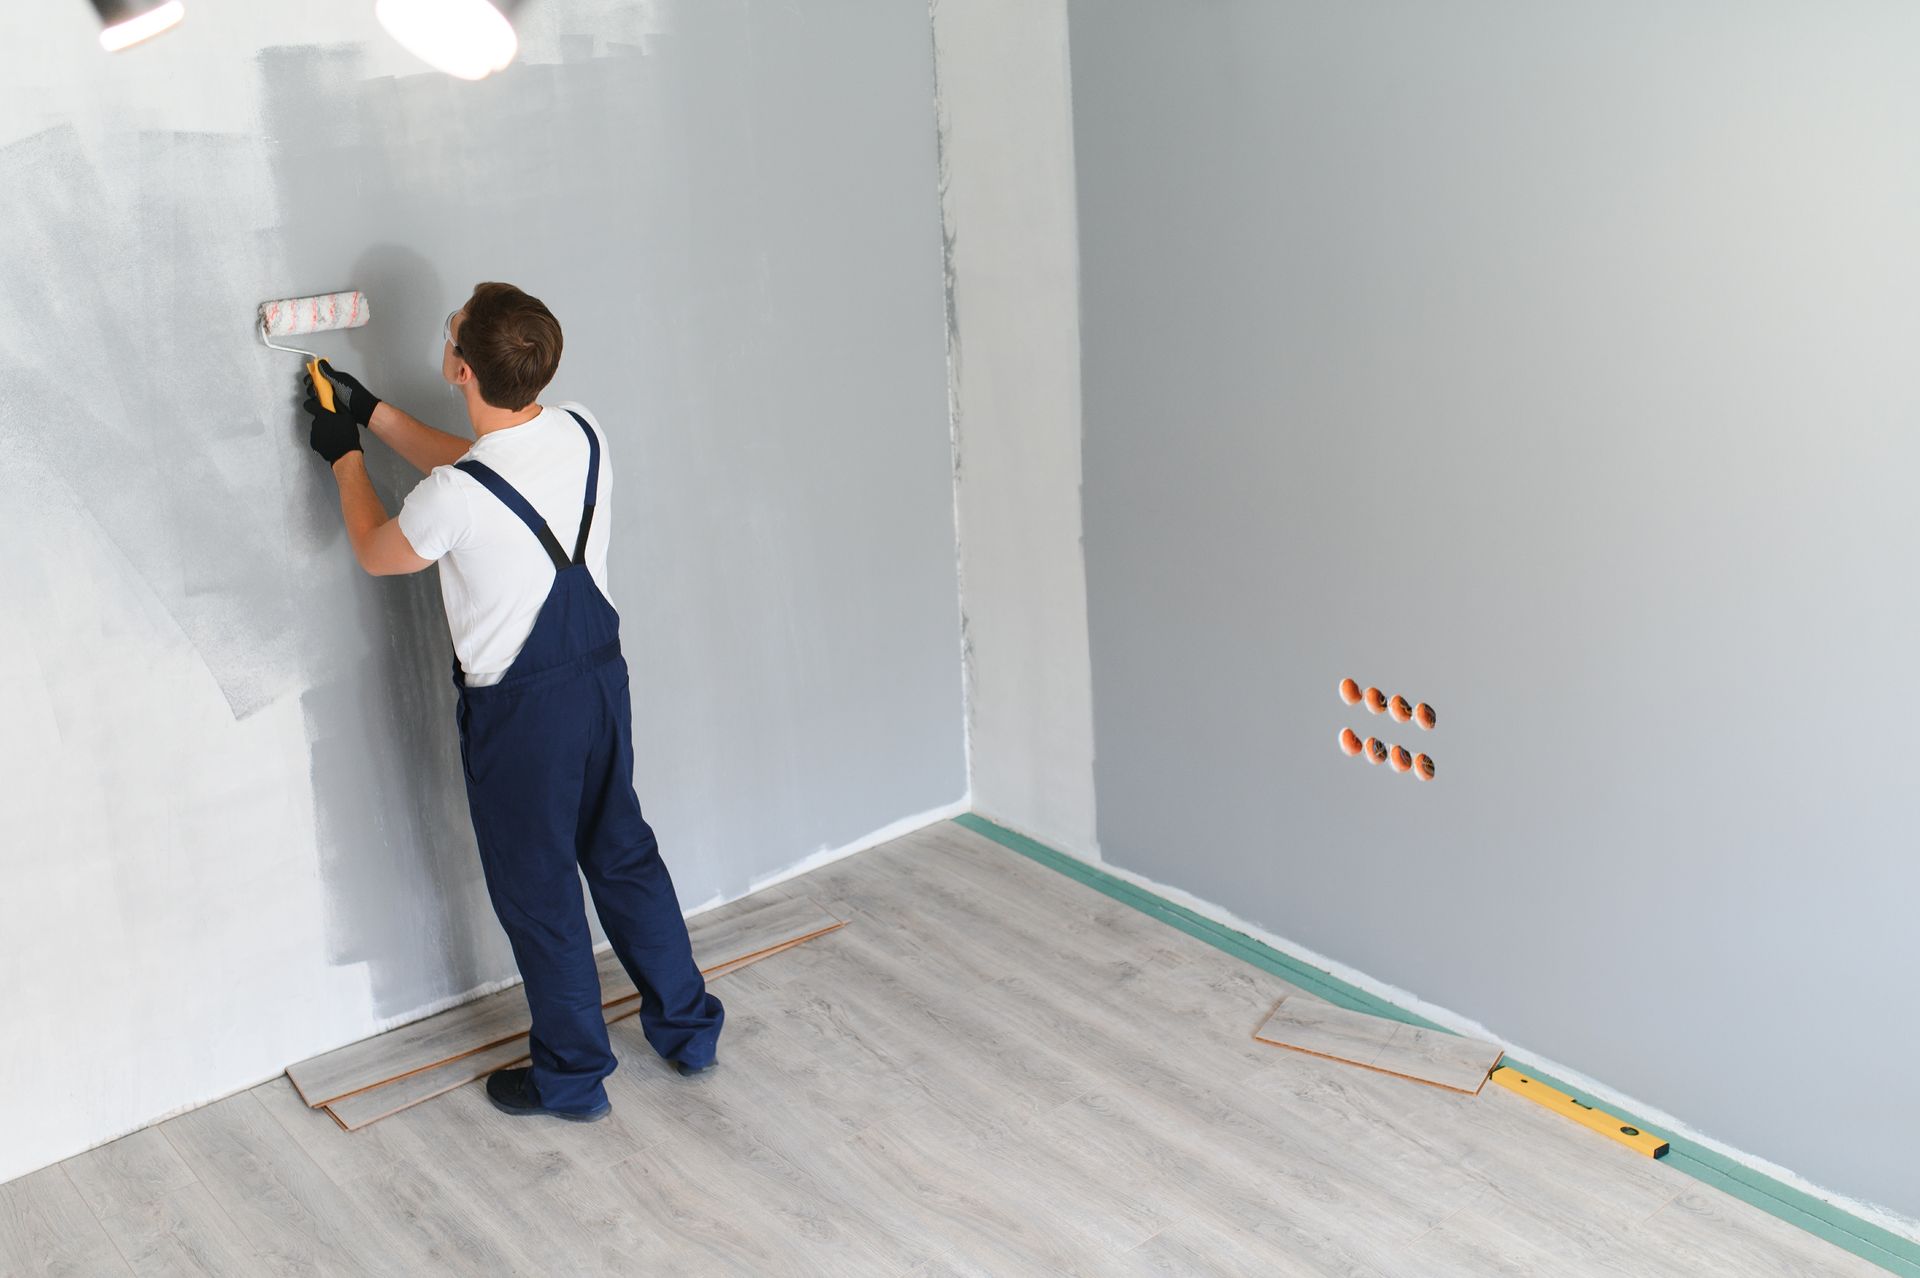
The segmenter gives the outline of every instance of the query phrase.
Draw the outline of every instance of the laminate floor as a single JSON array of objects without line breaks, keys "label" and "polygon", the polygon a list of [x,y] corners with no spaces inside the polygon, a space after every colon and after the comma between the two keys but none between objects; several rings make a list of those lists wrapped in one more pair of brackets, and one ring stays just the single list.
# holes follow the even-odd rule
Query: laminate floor
[{"label": "laminate floor", "polygon": [[1494,1087],[1474,1098],[1258,1043],[1251,1037],[1288,985],[956,826],[941,824],[769,890],[817,900],[851,925],[728,977],[720,1069],[685,1080],[652,1055],[631,1019],[612,1030],[624,1064],[609,1081],[614,1113],[592,1126],[503,1116],[470,1084],[353,1134],[304,1104],[284,1077],[0,1187],[0,1274],[379,1274],[1118,1275],[1879,1275],[1881,1270]]}]

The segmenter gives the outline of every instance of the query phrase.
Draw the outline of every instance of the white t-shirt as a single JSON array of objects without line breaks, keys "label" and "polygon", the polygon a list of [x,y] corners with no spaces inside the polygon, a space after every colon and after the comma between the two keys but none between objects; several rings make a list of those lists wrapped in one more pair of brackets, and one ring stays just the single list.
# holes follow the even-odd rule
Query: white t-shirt
[{"label": "white t-shirt", "polygon": [[[436,467],[409,493],[398,516],[401,531],[419,557],[438,561],[443,599],[454,648],[469,686],[497,684],[524,646],[555,578],[556,569],[534,532],[476,479],[452,466]],[[544,407],[541,414],[525,423],[480,437],[461,460],[480,460],[514,487],[543,517],[565,553],[572,555],[582,513],[589,453],[587,438],[566,408],[579,412],[594,430],[600,444],[597,504],[584,559],[596,584],[611,603],[606,571],[610,527],[612,482],[606,438],[594,417],[577,403]]]}]

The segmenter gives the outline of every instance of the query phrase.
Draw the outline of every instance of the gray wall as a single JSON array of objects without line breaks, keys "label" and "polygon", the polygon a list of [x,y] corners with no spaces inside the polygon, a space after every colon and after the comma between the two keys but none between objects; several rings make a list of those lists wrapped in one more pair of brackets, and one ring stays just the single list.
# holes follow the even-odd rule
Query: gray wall
[{"label": "gray wall", "polygon": [[[1334,4],[1086,0],[1071,10],[1082,268],[1087,544],[1100,838],[1107,859],[1229,906],[1252,921],[1456,1011],[1832,1189],[1920,1213],[1920,1171],[1903,1097],[1920,1043],[1910,986],[1920,953],[1914,792],[1920,779],[1920,511],[1912,480],[1920,461],[1920,10],[1895,4]],[[1440,776],[1428,785],[1340,755],[1335,734],[1346,724],[1432,750]],[[1334,685],[1347,675],[1436,705],[1440,728],[1424,735],[1342,706]]]},{"label": "gray wall", "polygon": [[[325,468],[307,452],[293,394],[299,361],[261,348],[250,325],[259,300],[354,286],[371,294],[373,325],[317,340],[378,391],[441,426],[466,428],[436,373],[442,318],[478,279],[509,278],[547,299],[567,327],[568,353],[549,397],[586,401],[608,429],[618,484],[611,581],[634,674],[639,786],[687,908],[734,896],[811,856],[962,797],[965,790],[930,33],[926,9],[868,0],[675,4],[553,0],[527,7],[520,64],[477,86],[428,72],[391,45],[363,5],[196,5],[180,30],[118,59],[101,55],[83,5],[9,8],[0,35],[19,63],[0,100],[0,540],[0,683],[0,959],[9,1036],[36,1046],[0,1066],[0,1180],[513,973],[474,859],[452,739],[449,647],[434,576],[375,582],[353,568]],[[370,463],[391,503],[414,476],[376,444]]]}]

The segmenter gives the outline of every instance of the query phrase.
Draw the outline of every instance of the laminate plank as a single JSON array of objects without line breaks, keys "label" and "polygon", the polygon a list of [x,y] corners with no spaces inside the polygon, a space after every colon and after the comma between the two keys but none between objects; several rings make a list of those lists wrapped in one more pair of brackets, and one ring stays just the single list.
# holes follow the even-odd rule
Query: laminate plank
[{"label": "laminate plank", "polygon": [[[513,987],[290,1066],[286,1073],[305,1101],[316,1107],[508,1042],[529,1032],[529,1018],[523,991]],[[804,897],[760,902],[750,899],[738,910],[721,909],[696,917],[689,925],[695,956],[702,970],[716,973],[843,925]],[[603,978],[603,1002],[617,1003],[638,997],[634,986],[609,951],[597,958]]]},{"label": "laminate plank", "polygon": [[0,1274],[43,1275],[49,1278],[98,1278],[103,1275],[130,1273],[125,1261],[62,1168],[56,1165],[0,1185]]},{"label": "laminate plank", "polygon": [[317,1109],[307,1106],[284,1075],[255,1087],[250,1093],[328,1177],[340,1184],[372,1174],[391,1163],[407,1161],[408,1151],[393,1141],[394,1125],[390,1124],[344,1136],[339,1122],[324,1107]]},{"label": "laminate plank", "polygon": [[639,1272],[764,1276],[818,1274],[784,1240],[752,1199],[740,1193],[711,1193],[699,1178],[699,1166],[687,1161],[676,1144],[667,1142],[615,1166],[610,1175],[632,1222],[624,1236],[647,1248],[637,1260],[659,1259],[626,1271]]},{"label": "laminate plank", "polygon": [[1490,1185],[1477,1200],[1444,1223],[1446,1238],[1423,1240],[1408,1251],[1409,1268],[1416,1268],[1422,1257],[1443,1250],[1462,1255],[1484,1252],[1509,1263],[1543,1266],[1548,1270],[1634,1278],[1671,1271],[1668,1262],[1632,1242],[1645,1219],[1612,1219],[1607,1211],[1577,1184],[1569,1184],[1548,1173],[1529,1184],[1517,1175],[1506,1175]]},{"label": "laminate plank", "polygon": [[1011,1151],[990,1147],[972,1150],[958,1157],[939,1131],[908,1117],[887,1120],[820,1154],[827,1173],[896,1235],[917,1236],[940,1247],[949,1264],[963,1258],[987,1273],[1104,1275],[1139,1272],[1138,1263],[1083,1232],[1072,1219],[1058,1214],[1046,1190]]},{"label": "laminate plank", "polygon": [[1233,1232],[1200,1219],[1185,1219],[1143,1241],[1135,1250],[1148,1271],[1162,1278],[1316,1278],[1321,1271],[1282,1255],[1245,1245]]},{"label": "laminate plank", "polygon": [[898,1062],[910,1071],[937,1057],[957,1068],[990,1073],[996,1085],[980,1116],[982,1124],[995,1127],[1019,1121],[1022,1106],[1058,1104],[1083,1092],[1095,1082],[1089,1062],[1058,1049],[1048,1038],[1009,1023],[1002,1000],[986,997],[973,983],[942,980],[929,972],[894,963],[862,934],[849,931],[838,947],[832,977],[818,971],[780,986],[790,999],[788,1016],[777,1023],[790,1033],[809,1036],[817,1046],[852,1038],[868,1056]]},{"label": "laminate plank", "polygon": [[[399,1168],[431,1168],[434,1175],[485,1212],[481,1219],[502,1252],[530,1259],[510,1267],[512,1272],[539,1275],[672,1272],[642,1267],[610,1267],[605,1261],[608,1239],[588,1232],[568,1209],[567,1198],[607,1179],[614,1162],[611,1122],[585,1125],[504,1115],[493,1108],[479,1087],[457,1089],[436,1103],[412,1109],[381,1126],[380,1131],[397,1153]],[[353,1181],[353,1193],[364,1193],[378,1181]]]},{"label": "laminate plank", "polygon": [[[1008,1000],[953,993],[980,988],[957,952],[936,985],[909,966],[897,971],[888,956],[868,948],[874,938],[866,928],[835,948],[837,971],[816,973],[823,986],[792,980],[774,988],[789,1004],[788,1014],[775,1017],[774,1031],[791,1039],[798,1032],[807,1049],[843,1077],[870,1060],[884,1062],[886,1074],[914,1082],[896,1102],[883,1101],[879,1119],[897,1133],[906,1130],[943,1149],[954,1163],[1010,1159],[1015,1170],[996,1168],[991,1175],[1023,1186],[1022,1201],[1042,1205],[1105,1250],[1126,1250],[1167,1225],[1171,1219],[1120,1165],[1089,1155],[1070,1139],[1034,1141],[1035,1125],[1056,1104],[1100,1079],[1100,1059],[1122,1052],[1137,1035],[1137,1022],[1115,1009],[1108,1041],[1066,1036],[1070,1007],[1033,1007],[1033,999],[1015,995],[1021,1023],[1007,1023]],[[1009,1050],[1044,1059],[1055,1055],[1053,1044],[1042,1045],[1050,1029],[1074,1056],[1090,1058],[1061,1071],[1058,1087],[1006,1086],[1004,1056]],[[894,1009],[890,1016],[869,1019],[830,1015],[830,990],[857,991],[863,1003],[880,990]],[[1003,1023],[987,1031],[969,1022],[969,1016],[1000,1017]],[[863,1072],[850,1092],[865,1101],[872,1093]],[[981,1039],[1010,1032],[1006,1047],[980,1046]],[[799,1053],[783,1051],[778,1061],[786,1067]]]},{"label": "laminate plank", "polygon": [[1038,916],[1031,925],[1012,925],[1000,909],[1000,901],[966,879],[950,860],[930,860],[916,867],[914,875],[877,875],[860,883],[861,901],[903,960],[937,968],[956,945],[992,955],[1005,972],[1043,970],[1084,990],[1134,978],[1149,965],[1165,965],[1174,960],[1168,951],[1154,944],[1118,945],[1069,925],[1046,926]]},{"label": "laminate plank", "polygon": [[1132,1166],[1156,1189],[1163,1210],[1177,1219],[1201,1220],[1246,1240],[1264,1254],[1288,1255],[1312,1271],[1369,1275],[1384,1273],[1392,1251],[1448,1215],[1457,1196],[1448,1185],[1390,1166],[1349,1163],[1337,1149],[1312,1145],[1283,1130],[1221,1134],[1190,1106],[1156,1100],[1150,1092],[1118,1085],[1111,1090],[1082,1097],[1053,1113],[1035,1134],[1048,1139],[1074,1141],[1111,1166]]},{"label": "laminate plank", "polygon": [[285,1073],[306,1103],[318,1107],[468,1053],[478,1051],[528,1032],[526,1003],[523,993],[516,985],[290,1066]]},{"label": "laminate plank", "polygon": [[[928,1258],[933,1250],[925,1239],[889,1226],[853,1188],[841,1181],[822,1153],[845,1138],[831,1117],[793,1102],[793,1084],[784,1067],[790,1043],[770,1029],[757,1045],[732,1050],[716,1075],[701,1081],[699,1098],[653,1084],[658,1103],[677,1117],[657,1120],[684,1158],[717,1160],[730,1167],[745,1192],[819,1272],[858,1271],[898,1275]],[[765,1122],[742,1124],[738,1117],[751,1112],[777,1115]]]},{"label": "laminate plank", "polygon": [[1487,1224],[1468,1209],[1433,1228],[1400,1253],[1391,1272],[1409,1278],[1536,1278],[1566,1272],[1589,1274],[1618,1271],[1599,1271],[1587,1265],[1567,1269],[1550,1254],[1523,1238]]},{"label": "laminate plank", "polygon": [[[1124,1192],[1105,1186],[1099,1170],[1059,1157],[1058,1151],[1021,1149],[1016,1157],[995,1142],[1021,1133],[1021,1124],[1002,1122],[1002,1116],[1029,1105],[1018,1089],[995,1086],[989,1074],[945,1053],[923,1058],[909,1041],[890,1041],[885,1018],[862,1022],[875,1037],[868,1041],[823,1007],[819,1023],[797,1038],[786,1032],[789,1016],[780,1005],[796,997],[795,986],[760,986],[731,1005],[749,1017],[754,1036],[744,1048],[736,1044],[709,1092],[660,1114],[658,1122],[689,1127],[684,1138],[719,1145],[737,1165],[758,1170],[756,1201],[779,1204],[803,1184],[829,1199],[832,1219],[861,1223],[895,1274],[927,1259],[927,1240],[886,1206],[876,1207],[833,1161],[831,1151],[844,1143],[838,1107],[795,1102],[795,1061],[826,1086],[844,1079],[847,1104],[871,1100],[869,1072],[854,1075],[845,1067],[872,1057],[887,1061],[889,1072],[913,1080],[883,1100],[859,1131],[884,1121],[911,1127],[915,1148],[938,1147],[953,1167],[992,1162],[992,1181],[1020,1186],[1019,1200],[1030,1205],[1064,1204],[1060,1217],[1088,1237],[1115,1236],[1127,1247],[1166,1222],[1160,1218],[1142,1223]],[[777,1114],[780,1118],[744,1129],[734,1116],[740,1113]],[[960,1047],[972,1036],[961,1027],[944,1041]],[[838,1271],[841,1263],[819,1258],[820,1271]],[[851,985],[864,989],[864,976],[842,973]]]},{"label": "laminate plank", "polygon": [[[385,1118],[502,1069],[524,1064],[529,1058],[525,1031],[504,1041],[429,1068],[405,1074],[395,1080],[336,1099],[322,1108],[347,1132],[357,1132]],[[837,919],[832,928],[818,929],[809,924],[804,934],[723,962],[702,973],[710,982],[844,927]],[[639,1013],[637,992],[603,1003],[603,1015],[610,1026]],[[603,954],[603,960],[618,970],[618,960]]]},{"label": "laminate plank", "polygon": [[976,1264],[966,1258],[948,1253],[917,1266],[908,1272],[905,1278],[1000,1278],[992,1270]]},{"label": "laminate plank", "polygon": [[204,1184],[192,1182],[100,1219],[103,1226],[136,1278],[255,1278],[273,1266],[251,1245]]},{"label": "laminate plank", "polygon": [[[1097,1240],[1103,1249],[1125,1250],[1168,1224],[1170,1218],[1139,1190],[1123,1168],[1112,1168],[1066,1142],[1035,1142],[1035,1127],[1062,1099],[1089,1084],[1096,1075],[1084,1072],[1063,1088],[1007,1086],[992,1052],[980,1053],[968,1045],[974,1034],[962,1027],[947,1039],[949,1050],[913,1051],[910,1063],[898,1069],[904,1085],[879,1097],[872,1117],[856,1135],[880,1126],[942,1149],[955,1166],[988,1165],[995,1180],[1020,1186],[1022,1200],[1044,1207],[1083,1237]],[[886,1047],[847,1037],[817,1038],[804,1049],[779,1052],[774,1062],[783,1076],[771,1085],[773,1093],[789,1092],[793,1086],[791,1067],[802,1051],[814,1053],[825,1069],[870,1056]],[[774,1033],[792,1042],[787,1017],[774,1020]],[[851,1095],[866,1098],[873,1091],[861,1085]]]},{"label": "laminate plank", "polygon": [[1730,1273],[1752,1278],[1885,1278],[1885,1270],[1733,1197],[1695,1182],[1635,1230],[1629,1243],[1635,1251],[1650,1257],[1661,1257],[1677,1273]]},{"label": "laminate plank", "polygon": [[[884,1116],[909,1108],[938,1103],[941,1098],[930,1093],[924,1079],[910,1068],[923,1054],[921,1045],[889,1040],[869,1041],[835,1035],[832,1018],[840,1014],[834,1003],[824,996],[805,1009],[798,1008],[784,985],[774,983],[775,971],[789,966],[781,963],[740,975],[729,1003],[729,1036],[734,1030],[731,1018],[741,1012],[758,1012],[761,1018],[805,1018],[808,1023],[782,1026],[777,1061],[793,1111],[804,1113],[815,1123],[822,1141],[831,1143],[857,1133]],[[828,985],[811,987],[811,993],[840,992],[828,975]],[[730,1062],[735,1050],[723,1036],[722,1052]]]},{"label": "laminate plank", "polygon": [[[649,1133],[646,1145],[619,1148],[612,1119],[590,1126],[508,1116],[493,1109],[478,1087],[456,1089],[436,1104],[407,1111],[379,1129],[399,1155],[401,1166],[427,1166],[489,1208],[488,1220],[495,1235],[538,1263],[516,1268],[516,1272],[545,1275],[747,1272],[745,1266],[717,1266],[706,1250],[679,1236],[670,1216],[632,1188],[621,1165],[630,1159],[644,1160],[668,1133]],[[676,1198],[700,1203],[754,1244],[747,1253],[763,1261],[773,1253],[765,1240],[769,1226],[748,1197],[739,1196],[725,1183],[677,1185]],[[616,1093],[615,1115],[631,1110],[644,1128],[652,1116]],[[670,1076],[689,1096],[710,1079],[688,1080]],[[618,1071],[609,1082],[618,1082],[628,1071]],[[648,1085],[666,1085],[657,1075]]]},{"label": "laminate plank", "polygon": [[936,829],[920,832],[894,858],[890,876],[897,885],[932,894],[931,901],[971,913],[990,907],[995,933],[1011,932],[1026,941],[1069,954],[1111,953],[1115,946],[1148,948],[1179,934],[1130,907],[956,826],[950,833]]},{"label": "laminate plank", "polygon": [[1398,1022],[1392,1040],[1371,1067],[1399,1076],[1412,1078],[1475,1095],[1479,1094],[1503,1056],[1503,1050],[1494,1044],[1444,1031]]},{"label": "laminate plank", "polygon": [[1327,1003],[1291,995],[1280,1003],[1254,1035],[1261,1041],[1355,1064],[1370,1065],[1393,1038],[1394,1022],[1378,1017],[1351,1013]]},{"label": "laminate plank", "polygon": [[[734,1051],[719,1072],[676,1088],[660,1082],[660,1090],[677,1092],[688,1102],[712,1097],[708,1120],[677,1126],[626,1163],[629,1172],[644,1169],[647,1183],[657,1185],[662,1174],[687,1182],[711,1202],[752,1205],[757,1230],[773,1242],[780,1271],[800,1274],[897,1275],[925,1253],[902,1251],[838,1185],[822,1179],[812,1167],[787,1155],[789,1149],[806,1150],[815,1139],[804,1116],[781,1113],[781,1093],[767,1086],[766,1079],[777,1076],[754,1052]],[[710,1123],[714,1112],[780,1115],[750,1127],[733,1121],[717,1131]],[[576,1193],[575,1202],[591,1201]]]},{"label": "laminate plank", "polygon": [[1502,1053],[1498,1047],[1481,1041],[1435,1031],[1344,1008],[1300,994],[1286,997],[1253,1036],[1262,1042],[1470,1094],[1478,1094]]},{"label": "laminate plank", "polygon": [[[863,888],[883,920],[861,926],[860,935],[835,950],[835,957],[818,951],[768,976],[782,982],[803,980],[811,969],[830,963],[845,948],[872,955],[872,964],[900,978],[919,981],[929,1001],[941,1001],[957,975],[967,977],[963,987],[977,996],[991,994],[997,1006],[1013,1000],[1025,1012],[1044,1003],[1048,1018],[1065,1017],[1078,1024],[1092,1019],[1126,1037],[1136,1034],[1142,1017],[1159,1010],[1162,987],[1158,973],[1181,962],[1163,950],[1100,946],[1087,958],[1062,959],[1049,940],[1015,935],[996,925],[974,896],[937,881],[946,869],[938,865],[908,893],[889,883]],[[1076,1062],[1111,1051],[1111,1042],[1080,1042],[1070,1054]],[[1231,1050],[1246,1053],[1247,1067],[1264,1062],[1262,1047],[1236,1044]],[[1219,1023],[1191,1022],[1204,1038],[1218,1038]],[[1202,1002],[1183,989],[1167,1001],[1182,1007]],[[1038,1031],[1043,1041],[1053,1041],[1058,1035],[1052,1025]],[[997,1024],[1006,1016],[997,1007],[986,1015]],[[1262,1015],[1273,1004],[1271,994],[1259,1002]],[[1275,984],[1266,988],[1283,992],[1286,987]]]},{"label": "laminate plank", "polygon": [[[404,1075],[390,1083],[344,1096],[321,1107],[341,1131],[355,1134],[373,1124],[500,1070],[524,1064],[530,1060],[525,1034],[435,1067]],[[628,1014],[609,1010],[607,1014],[610,1023]]]},{"label": "laminate plank", "polygon": [[141,1209],[160,1201],[173,1191],[195,1184],[194,1176],[158,1129],[147,1128],[66,1160],[61,1166],[96,1217]]},{"label": "laminate plank", "polygon": [[[401,1138],[407,1118],[346,1137],[328,1113],[305,1106],[284,1076],[254,1089],[253,1095],[327,1175],[346,1192],[363,1214],[404,1239],[438,1271],[464,1273],[549,1273],[521,1249],[522,1240],[513,1230],[499,1228],[499,1207],[476,1188],[468,1167],[448,1167],[444,1155],[424,1157],[422,1143]],[[610,1162],[644,1147],[650,1138],[640,1137],[625,1131],[628,1147],[606,1159]],[[616,1115],[592,1131],[594,1140],[609,1138],[620,1121]]]},{"label": "laminate plank", "polygon": [[[1548,1222],[1546,1232],[1574,1239],[1592,1229],[1621,1235],[1632,1230],[1697,1181],[1671,1166],[1642,1156],[1499,1088],[1489,1088],[1469,1106],[1472,1125],[1461,1132],[1438,1127],[1434,1137],[1462,1151],[1461,1163],[1485,1181],[1489,1193],[1476,1205],[1479,1212],[1514,1223],[1509,1211]],[[1515,1228],[1532,1237],[1539,1227]]]},{"label": "laminate plank", "polygon": [[409,1253],[374,1222],[369,1220],[249,1093],[241,1093],[169,1121],[162,1130],[193,1174],[210,1192],[250,1244],[279,1271],[331,1275],[403,1275],[413,1272]]},{"label": "laminate plank", "polygon": [[[1021,856],[965,828],[944,822],[822,870],[852,877],[834,885],[856,908],[870,907],[877,916],[922,920],[927,934],[944,939],[949,935],[943,923],[974,919],[973,933],[1083,964],[1183,962],[1198,957],[1212,971],[1244,970],[1266,980],[1267,974],[1230,960],[1213,948],[1087,886]],[[875,905],[876,893],[906,897],[906,909],[882,910]],[[1271,1010],[1270,997],[1260,1011]]]},{"label": "laminate plank", "polygon": [[481,1274],[540,1274],[552,1272],[542,1257],[523,1248],[525,1240],[499,1227],[499,1203],[463,1177],[447,1175],[440,1166],[408,1162],[391,1164],[341,1187],[367,1220],[377,1223],[407,1247],[414,1273]]},{"label": "laminate plank", "polygon": [[919,903],[906,918],[925,913],[950,913],[957,916],[989,914],[995,934],[1011,934],[1025,944],[1041,946],[1064,955],[1098,953],[1103,943],[1088,937],[1097,916],[1125,908],[1096,894],[1090,900],[1076,900],[1073,892],[1062,895],[1062,888],[1075,889],[1079,886],[1057,875],[1059,885],[1019,881],[1020,867],[1011,867],[1011,876],[997,876],[950,853],[941,839],[913,836],[920,850],[888,848],[888,855],[869,866],[846,870],[859,900],[876,907],[868,893],[877,887]]}]

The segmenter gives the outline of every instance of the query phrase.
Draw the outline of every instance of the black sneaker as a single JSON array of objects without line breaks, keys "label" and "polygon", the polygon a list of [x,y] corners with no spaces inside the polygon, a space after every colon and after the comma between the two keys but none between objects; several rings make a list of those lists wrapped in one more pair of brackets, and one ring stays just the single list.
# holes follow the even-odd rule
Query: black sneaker
[{"label": "black sneaker", "polygon": [[515,1116],[548,1115],[572,1122],[591,1122],[605,1117],[610,1111],[610,1103],[604,1103],[594,1110],[582,1112],[563,1111],[546,1107],[540,1101],[532,1081],[530,1066],[498,1070],[487,1077],[486,1091],[492,1104],[501,1111]]},{"label": "black sneaker", "polygon": [[683,1062],[675,1061],[674,1066],[681,1075],[690,1077],[710,1071],[716,1067],[718,1063],[717,1059],[699,1067],[692,1067]]}]

